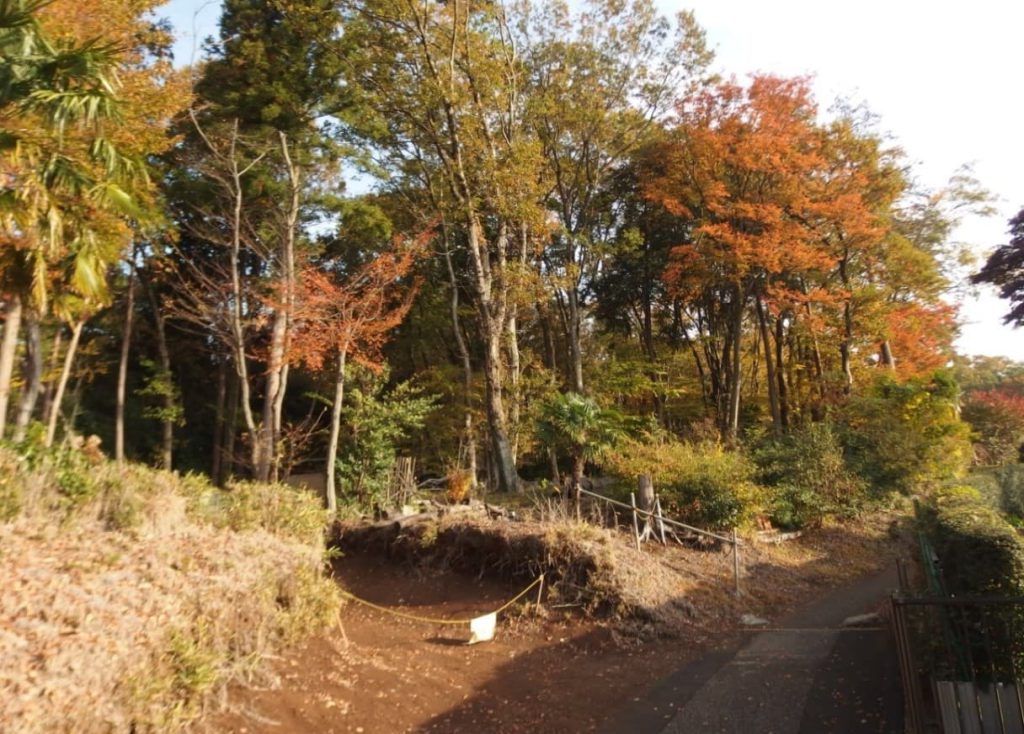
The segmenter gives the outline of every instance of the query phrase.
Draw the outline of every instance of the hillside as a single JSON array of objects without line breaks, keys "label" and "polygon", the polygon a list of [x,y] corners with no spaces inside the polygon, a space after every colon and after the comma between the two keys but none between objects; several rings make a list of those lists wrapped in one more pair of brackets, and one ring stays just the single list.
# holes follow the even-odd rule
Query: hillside
[{"label": "hillside", "polygon": [[0,449],[0,623],[0,730],[30,734],[41,732],[174,731],[221,703],[228,683],[266,679],[265,661],[288,645],[334,621],[339,602],[335,584],[324,577],[323,516],[316,500],[281,486],[240,484],[224,492],[202,480],[130,465],[122,468],[80,451],[18,454]]}]

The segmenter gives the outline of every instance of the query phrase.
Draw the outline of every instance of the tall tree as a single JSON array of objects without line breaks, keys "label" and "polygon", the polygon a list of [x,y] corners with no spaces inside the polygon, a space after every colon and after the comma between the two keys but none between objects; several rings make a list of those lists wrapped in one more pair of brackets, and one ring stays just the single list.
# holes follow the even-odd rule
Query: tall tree
[{"label": "tall tree", "polygon": [[[235,317],[236,323],[259,314],[260,324],[267,324],[266,347],[256,351],[264,365],[260,409],[246,403],[241,405],[252,440],[253,475],[264,480],[277,473],[276,450],[280,440],[289,372],[287,359],[303,245],[303,224],[316,216],[312,204],[317,188],[337,183],[337,150],[328,119],[339,113],[342,86],[337,82],[340,59],[338,51],[339,13],[329,0],[282,3],[275,0],[229,0],[224,3],[219,37],[208,46],[209,58],[195,87],[199,100],[181,157],[208,155],[221,164],[217,178],[231,190],[220,204],[229,208],[216,214],[224,226],[218,235],[195,212],[210,209],[201,197],[202,182],[184,178],[174,190],[181,224],[196,238],[223,243],[236,239],[223,233],[244,224],[246,246],[221,248],[219,257],[228,259],[234,297],[243,300],[233,308],[248,311]],[[242,387],[243,403],[253,396],[252,373],[245,364],[252,338],[235,329],[231,338],[233,355],[231,361]],[[242,141],[254,152],[244,166],[236,167]],[[259,297],[272,292],[275,298]]]},{"label": "tall tree", "polygon": [[327,360],[334,361],[334,387],[326,463],[326,500],[329,511],[333,513],[337,510],[336,467],[347,366],[350,360],[376,371],[381,367],[381,350],[389,334],[404,318],[418,289],[418,282],[404,283],[424,244],[396,242],[389,250],[373,255],[369,261],[348,273],[340,262],[322,262],[308,269],[303,280],[303,291],[297,296],[298,318],[302,325],[292,338],[290,358],[319,371]]},{"label": "tall tree", "polygon": [[345,39],[351,46],[350,84],[359,90],[363,115],[355,129],[381,153],[382,162],[393,174],[410,178],[432,193],[430,200],[435,215],[457,229],[469,263],[468,280],[482,352],[490,446],[500,488],[511,492],[518,484],[506,409],[507,348],[510,321],[514,316],[510,296],[518,263],[522,263],[528,240],[521,235],[544,224],[536,188],[543,173],[538,146],[523,117],[526,74],[505,6],[473,0],[436,5],[410,4],[396,0],[367,0],[346,5]]},{"label": "tall tree", "polygon": [[529,19],[523,52],[530,79],[526,116],[541,145],[546,169],[544,200],[558,222],[543,255],[545,273],[553,291],[568,347],[569,385],[575,393],[584,393],[582,342],[588,296],[615,228],[615,204],[610,189],[614,176],[673,105],[677,96],[700,82],[711,59],[702,30],[691,13],[680,13],[674,29],[649,0],[622,2],[591,0],[574,14],[564,2],[538,3],[536,15]]},{"label": "tall tree", "polygon": [[679,244],[665,276],[679,293],[701,295],[706,305],[721,309],[723,348],[719,359],[727,405],[719,417],[724,435],[737,436],[740,414],[744,320],[749,304],[767,298],[805,303],[818,296],[789,275],[831,268],[832,258],[818,246],[805,223],[821,214],[814,178],[825,166],[815,119],[816,112],[807,80],[755,76],[747,89],[731,81],[691,96],[680,105],[677,138],[659,151],[662,174],[649,182],[647,194],[674,214],[696,220],[693,241]]},{"label": "tall tree", "polygon": [[[170,145],[164,130],[171,114],[183,104],[186,89],[182,76],[173,72],[164,52],[170,41],[169,33],[145,17],[155,2],[99,2],[95,0],[42,2],[15,0],[0,8],[0,49],[5,61],[0,72],[0,127],[3,133],[0,168],[7,183],[0,209],[4,236],[0,248],[7,316],[0,365],[0,435],[3,429],[10,386],[10,368],[22,310],[30,308],[29,327],[45,315],[52,294],[66,291],[95,304],[107,300],[106,270],[118,262],[132,235],[131,225],[152,211],[154,189],[145,174],[142,158]],[[21,421],[31,416],[39,386],[30,383],[19,413]]]}]

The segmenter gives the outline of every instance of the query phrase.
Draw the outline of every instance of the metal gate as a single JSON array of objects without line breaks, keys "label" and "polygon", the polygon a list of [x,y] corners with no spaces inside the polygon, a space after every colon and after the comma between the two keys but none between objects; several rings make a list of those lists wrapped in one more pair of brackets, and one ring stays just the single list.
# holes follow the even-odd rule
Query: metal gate
[{"label": "metal gate", "polygon": [[892,598],[893,625],[897,643],[910,729],[914,734],[1024,734],[1024,597],[986,597],[910,596],[898,591]]}]

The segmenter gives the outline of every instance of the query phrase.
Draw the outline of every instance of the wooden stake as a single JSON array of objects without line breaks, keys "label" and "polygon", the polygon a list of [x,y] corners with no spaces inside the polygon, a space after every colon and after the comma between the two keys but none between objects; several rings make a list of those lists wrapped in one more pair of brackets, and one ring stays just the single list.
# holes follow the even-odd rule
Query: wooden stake
[{"label": "wooden stake", "polygon": [[638,523],[636,501],[635,493],[631,493],[630,497],[632,510],[632,522],[636,549],[640,551],[640,537]]},{"label": "wooden stake", "polygon": [[740,570],[739,547],[737,535],[737,531],[734,527],[732,531],[733,557],[734,583],[736,597],[741,595],[740,580]]},{"label": "wooden stake", "polygon": [[663,545],[667,544],[666,538],[665,525],[663,518],[662,509],[660,503],[660,497],[656,496],[655,499],[655,507],[657,515],[659,535]]}]

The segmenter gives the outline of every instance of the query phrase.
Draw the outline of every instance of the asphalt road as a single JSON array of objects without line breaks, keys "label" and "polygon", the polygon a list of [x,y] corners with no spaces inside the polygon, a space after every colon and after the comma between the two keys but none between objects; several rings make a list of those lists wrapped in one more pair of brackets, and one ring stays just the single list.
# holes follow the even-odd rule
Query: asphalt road
[{"label": "asphalt road", "polygon": [[738,648],[712,653],[681,668],[651,689],[643,698],[603,725],[600,734],[902,734],[904,730],[902,692],[893,636],[884,620],[865,627],[843,627],[846,618],[877,610],[897,583],[894,569],[837,590],[783,620],[751,634]]}]

